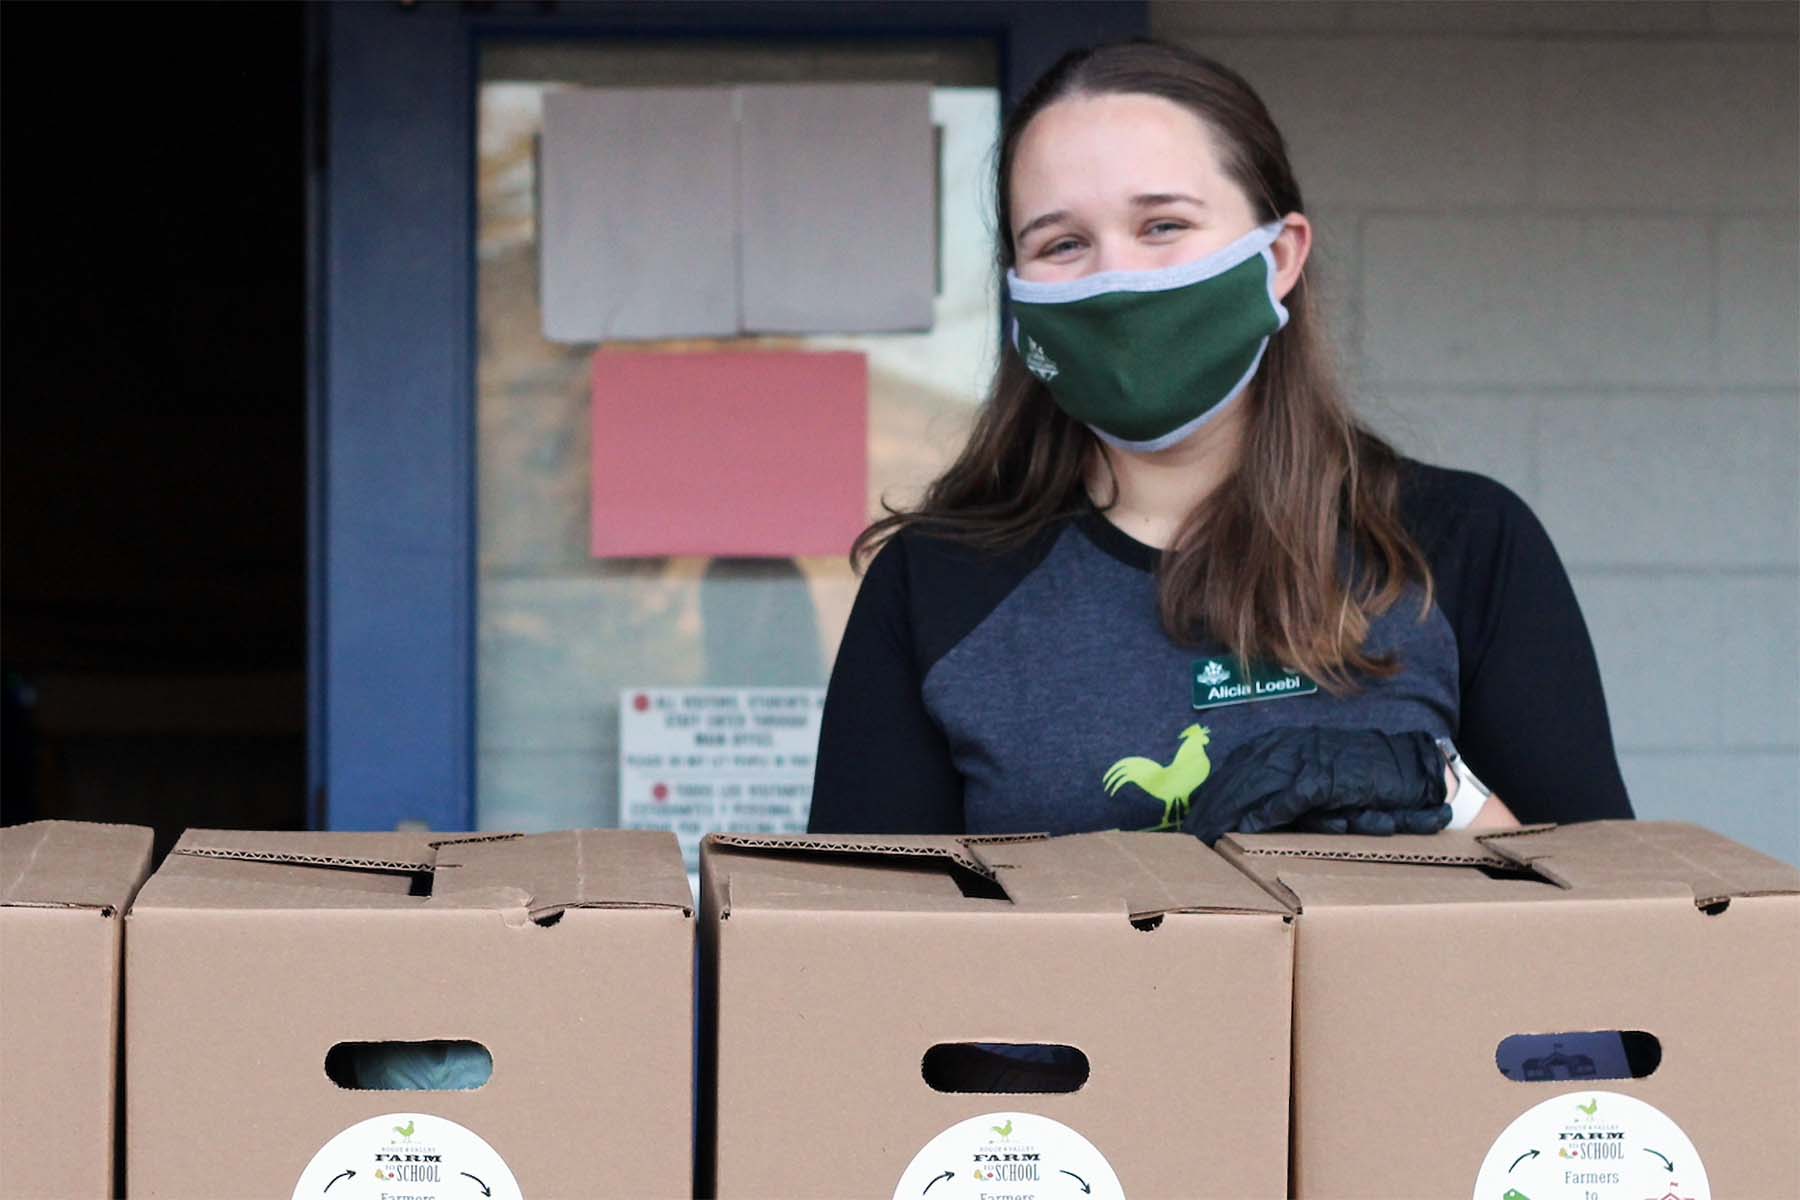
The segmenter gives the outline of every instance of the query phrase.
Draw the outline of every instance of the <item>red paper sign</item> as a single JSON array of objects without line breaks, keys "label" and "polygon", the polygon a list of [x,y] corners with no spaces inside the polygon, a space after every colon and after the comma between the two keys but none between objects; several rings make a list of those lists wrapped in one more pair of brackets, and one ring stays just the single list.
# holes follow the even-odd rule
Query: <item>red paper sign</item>
[{"label": "red paper sign", "polygon": [[771,351],[664,353],[601,349],[592,360],[591,554],[604,558],[691,555],[746,557],[842,556],[866,522],[868,369],[863,353]]}]

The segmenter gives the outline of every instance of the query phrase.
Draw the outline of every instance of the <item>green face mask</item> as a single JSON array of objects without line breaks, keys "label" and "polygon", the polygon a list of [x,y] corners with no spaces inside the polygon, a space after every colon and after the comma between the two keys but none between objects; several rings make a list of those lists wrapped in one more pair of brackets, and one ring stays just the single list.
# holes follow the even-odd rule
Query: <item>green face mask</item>
[{"label": "green face mask", "polygon": [[1289,315],[1272,291],[1276,267],[1270,247],[1284,226],[1275,220],[1197,261],[1149,271],[1113,271],[1060,282],[1028,282],[1009,270],[1007,280],[1013,315],[1013,340],[1029,371],[1045,382],[1058,405],[1110,444],[1132,452],[1163,450],[1189,437],[1245,390],[1259,365],[1272,335],[1286,325]]}]

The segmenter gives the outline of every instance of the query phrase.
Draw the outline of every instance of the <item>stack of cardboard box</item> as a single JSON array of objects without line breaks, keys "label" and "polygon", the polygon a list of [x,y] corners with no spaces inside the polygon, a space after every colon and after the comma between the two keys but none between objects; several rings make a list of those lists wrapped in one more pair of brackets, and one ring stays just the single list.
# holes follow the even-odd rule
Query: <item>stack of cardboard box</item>
[{"label": "stack of cardboard box", "polygon": [[[712,837],[704,848],[699,922],[672,836],[604,830],[525,836],[188,832],[148,884],[149,831],[50,823],[0,833],[0,1197],[115,1195],[113,1114],[123,933],[126,1194],[133,1197],[324,1197],[329,1200],[651,1197],[921,1197],[925,1200],[1224,1197],[1653,1200],[1800,1195],[1800,871],[1691,825],[1619,822],[1419,838],[1229,835],[1215,851],[1179,835],[1111,833],[1059,837]],[[480,1048],[482,1077],[452,1090],[380,1090],[340,1069],[344,1053],[425,1043]],[[695,1093],[695,932],[699,932],[699,1091]]]}]

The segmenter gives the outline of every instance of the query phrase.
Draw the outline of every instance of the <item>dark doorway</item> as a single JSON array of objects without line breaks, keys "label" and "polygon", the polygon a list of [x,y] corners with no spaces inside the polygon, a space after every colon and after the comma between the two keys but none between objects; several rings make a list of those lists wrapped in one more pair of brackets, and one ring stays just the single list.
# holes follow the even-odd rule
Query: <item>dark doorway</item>
[{"label": "dark doorway", "polygon": [[306,485],[303,8],[294,4],[7,5],[0,72],[0,262],[5,346],[0,358],[0,649],[5,677],[4,821],[44,817],[154,824],[162,850],[184,826],[300,827],[305,815]]}]

